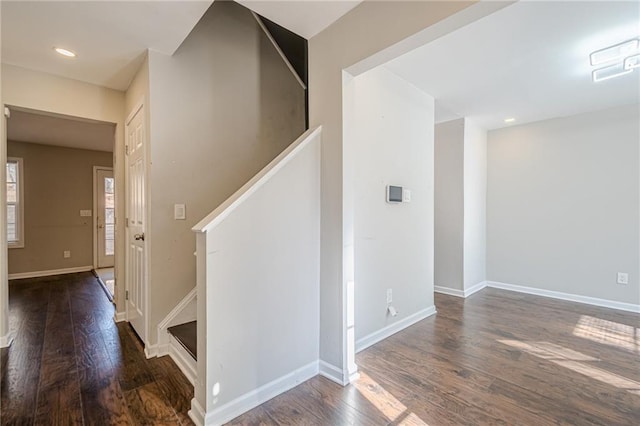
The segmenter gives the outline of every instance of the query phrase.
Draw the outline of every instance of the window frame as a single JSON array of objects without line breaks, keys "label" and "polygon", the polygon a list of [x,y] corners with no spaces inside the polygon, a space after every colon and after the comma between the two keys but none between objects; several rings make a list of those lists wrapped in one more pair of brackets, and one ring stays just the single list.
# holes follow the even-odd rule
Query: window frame
[{"label": "window frame", "polygon": [[[5,194],[5,207],[11,204],[16,205],[16,227],[17,241],[9,241],[7,236],[7,246],[9,249],[16,248],[24,248],[24,180],[23,176],[24,162],[23,158],[19,157],[7,157],[7,163],[16,163],[18,168],[17,179],[17,202],[10,204]],[[6,225],[8,226],[8,216]],[[6,174],[6,165],[4,173]]]}]

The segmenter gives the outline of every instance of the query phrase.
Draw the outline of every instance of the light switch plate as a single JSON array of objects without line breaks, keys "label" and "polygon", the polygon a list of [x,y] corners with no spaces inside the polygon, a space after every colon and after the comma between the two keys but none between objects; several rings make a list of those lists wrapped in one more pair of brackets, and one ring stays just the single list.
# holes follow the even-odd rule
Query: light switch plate
[{"label": "light switch plate", "polygon": [[186,218],[186,208],[185,204],[174,204],[174,219],[177,220],[185,220]]},{"label": "light switch plate", "polygon": [[412,202],[411,201],[411,190],[407,189],[404,189],[403,192],[403,202],[408,203]]},{"label": "light switch plate", "polygon": [[92,210],[80,210],[80,216],[83,217],[91,217],[92,215]]}]

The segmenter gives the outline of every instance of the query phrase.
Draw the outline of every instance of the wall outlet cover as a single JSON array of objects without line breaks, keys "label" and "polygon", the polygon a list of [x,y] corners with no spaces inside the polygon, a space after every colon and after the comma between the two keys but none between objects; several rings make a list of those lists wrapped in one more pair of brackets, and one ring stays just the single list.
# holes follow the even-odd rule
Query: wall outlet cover
[{"label": "wall outlet cover", "polygon": [[628,284],[628,273],[618,272],[617,275],[617,283],[625,285]]}]

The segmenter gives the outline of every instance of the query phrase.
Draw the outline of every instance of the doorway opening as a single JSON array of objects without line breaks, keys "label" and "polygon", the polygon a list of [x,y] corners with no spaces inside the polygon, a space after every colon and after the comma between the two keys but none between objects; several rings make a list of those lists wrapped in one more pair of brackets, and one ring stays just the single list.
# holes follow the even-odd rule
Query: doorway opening
[{"label": "doorway opening", "polygon": [[[115,124],[19,107],[9,107],[7,123],[7,228],[12,239],[8,244],[8,280],[44,277],[91,271],[98,266],[110,267],[113,275],[115,244],[115,181],[113,174],[115,135]],[[98,171],[102,180],[102,197],[96,197]],[[116,286],[112,278],[112,289]],[[97,238],[104,240],[101,245]]]},{"label": "doorway opening", "polygon": [[115,289],[115,277],[114,273],[115,253],[115,181],[113,167],[108,167],[94,166],[93,171],[94,193],[94,266],[96,274],[101,283],[104,287],[110,299],[113,300]]}]

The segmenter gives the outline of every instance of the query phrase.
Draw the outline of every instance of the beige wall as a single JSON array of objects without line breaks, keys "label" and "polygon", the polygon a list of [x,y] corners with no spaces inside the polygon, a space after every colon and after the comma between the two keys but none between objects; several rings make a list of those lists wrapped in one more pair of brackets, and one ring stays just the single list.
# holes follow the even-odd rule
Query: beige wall
[{"label": "beige wall", "polygon": [[[116,123],[114,154],[114,174],[117,182],[124,180],[124,132],[125,96],[122,92],[82,82],[5,64],[2,64],[2,99],[5,104],[30,109],[61,114],[107,122]],[[116,293],[115,297],[116,307],[120,306],[124,293],[118,283],[124,282],[124,240],[118,236],[124,235],[124,221],[118,219],[116,227],[116,257],[115,261],[116,281]],[[116,187],[116,218],[124,217],[124,203],[120,200],[125,194]],[[5,147],[0,147],[3,152]]]},{"label": "beige wall", "polygon": [[[488,141],[487,244],[487,271],[489,280],[499,282],[635,305],[635,310],[640,303],[640,226],[639,222],[640,212],[640,140],[639,105],[632,105],[490,131]],[[629,284],[616,284],[617,272],[629,273]]]},{"label": "beige wall", "polygon": [[[150,251],[150,331],[150,344],[156,341],[156,326],[196,284],[195,236],[191,228],[244,184],[304,131],[304,92],[264,34],[248,10],[233,2],[215,2],[175,54],[170,57],[151,51],[149,55],[149,92],[150,142],[148,247]],[[185,203],[187,220],[173,220],[173,206],[177,203]]]},{"label": "beige wall", "polygon": [[465,120],[462,118],[435,125],[435,265],[434,270],[436,287],[441,287],[463,291],[463,262],[464,218],[464,144]]},{"label": "beige wall", "polygon": [[[8,141],[7,156],[23,158],[24,224],[24,248],[9,248],[8,261],[9,274],[43,271],[89,266],[93,266],[93,217],[80,217],[79,210],[93,210],[93,166],[102,166],[111,167],[113,162],[113,153],[49,146],[29,143]],[[62,258],[65,250],[71,251],[71,258]]]},{"label": "beige wall", "polygon": [[343,245],[352,243],[344,240],[344,214],[353,215],[352,211],[346,212],[343,208],[343,170],[354,165],[343,163],[342,90],[342,70],[347,69],[352,73],[361,73],[425,43],[478,19],[510,3],[508,2],[453,2],[424,2],[366,1],[355,8],[331,26],[309,41],[309,109],[311,126],[323,125],[322,163],[321,314],[320,359],[345,371],[346,357],[346,328],[343,320],[346,316],[345,292],[347,281],[343,265]]}]

